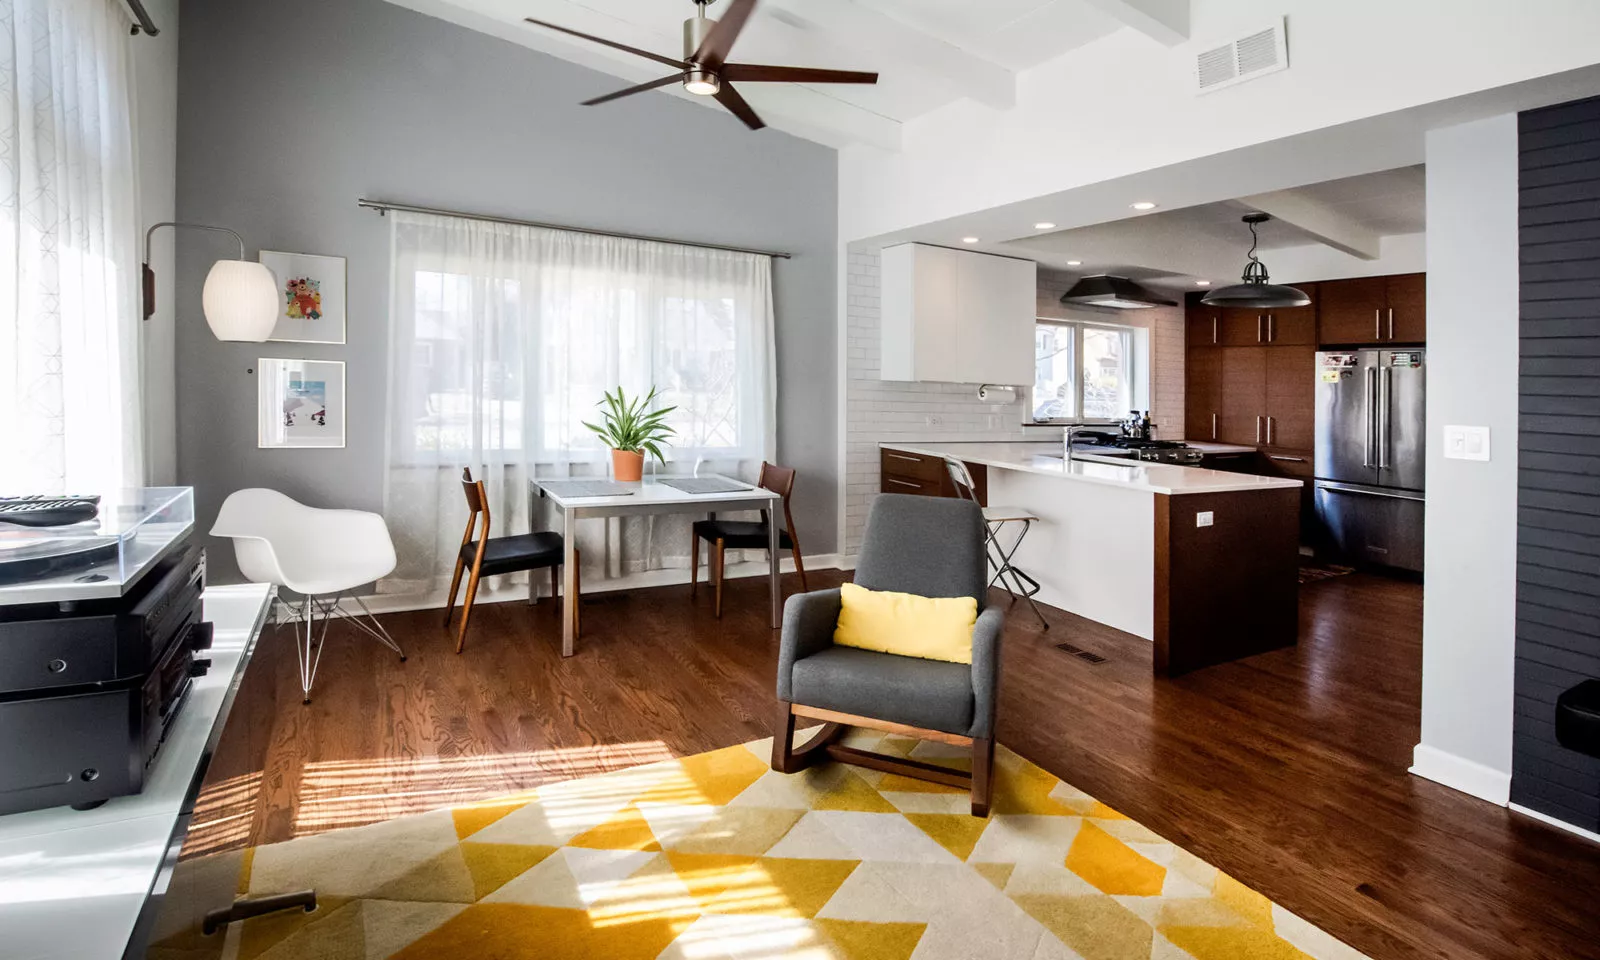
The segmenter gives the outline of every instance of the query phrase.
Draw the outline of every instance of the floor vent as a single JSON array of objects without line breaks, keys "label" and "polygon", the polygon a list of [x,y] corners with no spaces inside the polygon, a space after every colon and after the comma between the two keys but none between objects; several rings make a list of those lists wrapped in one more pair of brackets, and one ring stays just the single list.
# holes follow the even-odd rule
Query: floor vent
[{"label": "floor vent", "polygon": [[1067,642],[1063,642],[1055,645],[1057,649],[1092,664],[1098,665],[1108,662],[1108,658],[1083,649]]},{"label": "floor vent", "polygon": [[1288,53],[1283,18],[1269,25],[1225,43],[1211,46],[1196,55],[1193,68],[1197,93],[1206,93],[1285,69],[1288,65]]}]

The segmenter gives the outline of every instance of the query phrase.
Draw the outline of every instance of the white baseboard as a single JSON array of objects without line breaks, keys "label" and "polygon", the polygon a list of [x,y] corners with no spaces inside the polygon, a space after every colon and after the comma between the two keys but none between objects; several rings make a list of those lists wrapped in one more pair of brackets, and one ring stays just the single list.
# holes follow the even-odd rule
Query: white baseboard
[{"label": "white baseboard", "polygon": [[[583,594],[589,596],[611,592],[662,586],[688,585],[690,572],[686,569],[659,569],[598,581],[584,582]],[[425,594],[374,594],[361,598],[374,614],[445,608],[447,588]],[[528,601],[527,587],[523,585],[509,586],[502,583],[490,588],[486,580],[474,604]],[[725,570],[725,578],[734,579],[768,576],[768,564],[763,560],[729,564]],[[841,569],[838,554],[804,556],[806,571]],[[338,613],[344,616],[359,615],[360,609],[352,599],[342,600]],[[793,559],[786,556],[780,559],[780,573],[794,573]],[[709,570],[701,568],[702,584]],[[539,597],[549,596],[545,589],[540,589]]]},{"label": "white baseboard", "polygon": [[853,571],[856,567],[858,559],[858,555],[841,555],[837,557],[837,564],[835,568],[844,571]]},{"label": "white baseboard", "polygon": [[1537,820],[1600,844],[1600,833],[1593,832],[1515,803],[1510,803],[1508,808],[1517,813]]},{"label": "white baseboard", "polygon": [[1510,774],[1424,744],[1418,744],[1414,749],[1413,765],[1409,769],[1410,773],[1501,806],[1509,804]]}]

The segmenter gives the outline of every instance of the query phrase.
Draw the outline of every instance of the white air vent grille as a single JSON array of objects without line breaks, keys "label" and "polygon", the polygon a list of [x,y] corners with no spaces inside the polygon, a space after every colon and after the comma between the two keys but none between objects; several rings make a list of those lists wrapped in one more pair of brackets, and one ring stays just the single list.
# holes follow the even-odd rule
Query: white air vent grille
[{"label": "white air vent grille", "polygon": [[1284,23],[1281,18],[1272,24],[1223,44],[1210,47],[1196,56],[1195,67],[1196,89],[1203,94],[1288,68],[1288,60]]}]

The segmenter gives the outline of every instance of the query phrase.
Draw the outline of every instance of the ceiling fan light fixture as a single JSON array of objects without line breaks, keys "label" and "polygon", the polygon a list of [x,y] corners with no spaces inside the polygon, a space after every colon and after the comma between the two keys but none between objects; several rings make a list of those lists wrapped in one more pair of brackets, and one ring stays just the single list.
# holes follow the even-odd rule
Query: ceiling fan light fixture
[{"label": "ceiling fan light fixture", "polygon": [[719,93],[721,89],[720,80],[716,74],[704,71],[692,70],[685,74],[683,86],[688,93],[700,96],[713,96]]},{"label": "ceiling fan light fixture", "polygon": [[1258,240],[1256,225],[1269,221],[1271,216],[1261,213],[1251,213],[1241,219],[1249,226],[1253,241],[1248,256],[1249,260],[1241,277],[1242,282],[1210,290],[1201,299],[1202,303],[1212,306],[1263,309],[1286,308],[1305,306],[1311,304],[1311,298],[1303,291],[1292,286],[1272,284],[1266,267],[1256,255]]}]

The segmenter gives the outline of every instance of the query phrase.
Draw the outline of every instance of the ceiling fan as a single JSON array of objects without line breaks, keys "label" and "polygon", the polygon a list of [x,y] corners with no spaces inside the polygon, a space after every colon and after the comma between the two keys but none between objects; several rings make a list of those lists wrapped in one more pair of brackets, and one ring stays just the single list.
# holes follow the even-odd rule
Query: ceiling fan
[{"label": "ceiling fan", "polygon": [[678,60],[540,20],[525,17],[526,22],[608,46],[675,68],[674,74],[583,102],[585,106],[600,104],[681,81],[687,93],[713,97],[754,131],[766,126],[733,86],[732,81],[747,82],[841,83],[875,84],[878,73],[770,65],[727,63],[727,56],[756,5],[756,0],[733,0],[721,20],[707,19],[704,8],[716,0],[693,0],[697,7],[696,16],[684,21],[684,57]]}]

